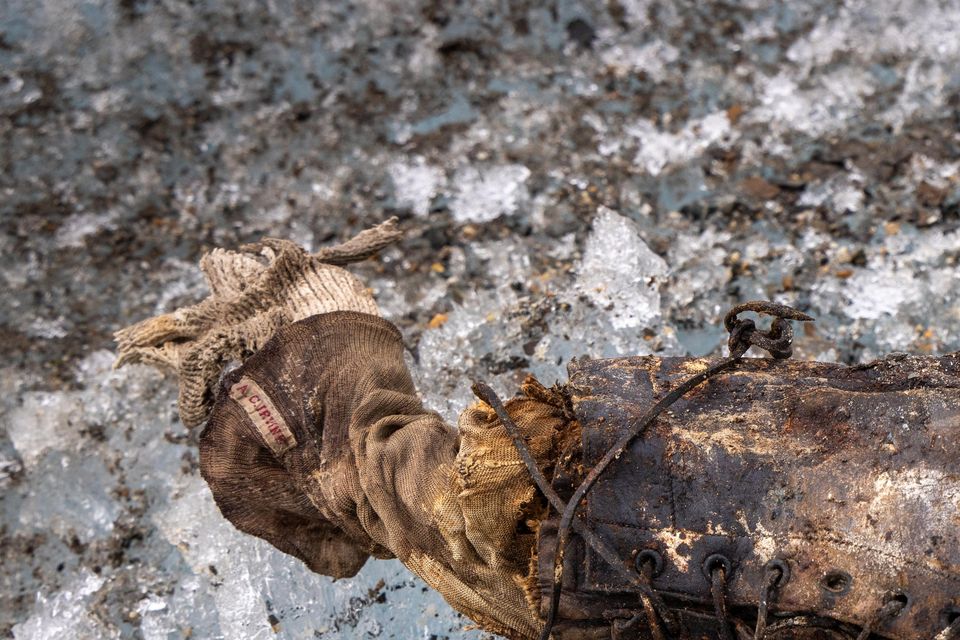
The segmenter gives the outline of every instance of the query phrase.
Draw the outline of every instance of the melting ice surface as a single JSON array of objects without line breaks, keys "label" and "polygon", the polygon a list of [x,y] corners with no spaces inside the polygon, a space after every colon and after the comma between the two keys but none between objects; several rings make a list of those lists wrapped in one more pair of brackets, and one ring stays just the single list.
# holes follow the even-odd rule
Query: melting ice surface
[{"label": "melting ice surface", "polygon": [[[534,10],[473,40],[483,17],[450,13],[449,29],[418,23],[417,36],[395,34],[396,20],[377,3],[359,3],[341,28],[316,34],[330,16],[304,21],[306,33],[283,11],[273,14],[291,40],[253,57],[213,2],[217,33],[186,39],[193,21],[144,8],[150,3],[12,1],[0,14],[13,68],[25,60],[45,61],[0,81],[0,117],[51,120],[14,142],[27,208],[76,207],[19,262],[1,265],[2,286],[16,293],[58,262],[51,255],[93,252],[147,203],[132,194],[173,193],[160,202],[180,215],[147,217],[166,226],[171,249],[151,264],[155,272],[137,294],[158,313],[205,295],[199,271],[181,252],[180,224],[215,243],[234,221],[248,234],[283,234],[316,248],[323,238],[297,208],[323,210],[331,219],[351,210],[393,207],[409,213],[418,231],[438,233],[445,245],[468,225],[484,230],[476,240],[450,242],[445,275],[407,287],[384,276],[369,277],[387,318],[401,323],[425,308],[443,310],[448,320],[434,329],[406,325],[409,365],[426,404],[452,422],[471,398],[469,381],[482,377],[508,397],[528,370],[547,383],[564,379],[573,356],[718,354],[724,338],[718,322],[732,302],[766,297],[808,309],[818,322],[797,335],[796,357],[863,362],[891,351],[943,353],[960,348],[960,234],[952,226],[960,196],[960,163],[905,146],[903,171],[889,184],[854,163],[827,157],[831,175],[796,185],[795,212],[758,203],[745,222],[708,197],[729,181],[726,153],[747,172],[768,178],[779,162],[823,152],[836,139],[894,135],[916,123],[939,122],[957,91],[960,17],[955,3],[848,0],[818,4],[753,2],[739,39],[720,38],[738,60],[732,69],[692,46],[668,41],[662,30],[686,31],[684,9],[673,3],[624,2],[615,21],[592,15],[596,38],[588,52],[566,41],[565,18]],[[355,578],[334,582],[232,527],[220,516],[196,469],[196,446],[175,420],[175,382],[141,366],[112,372],[112,353],[93,349],[74,359],[76,384],[54,392],[39,368],[4,362],[0,371],[0,515],[14,564],[3,569],[0,598],[27,593],[16,605],[17,639],[160,638],[485,638],[395,561],[370,561]],[[25,340],[82,342],[67,302],[50,309],[15,296],[7,301]],[[391,137],[373,117],[356,127],[349,111],[380,92],[401,107],[386,117],[402,135]],[[908,222],[923,187],[943,194],[944,225]],[[195,59],[217,37],[237,49],[205,66]],[[482,54],[488,62],[461,77],[443,70]],[[954,124],[940,132],[918,127],[918,141],[956,135]],[[24,237],[2,236],[0,254],[11,254]],[[377,34],[390,34],[391,46],[361,46]],[[236,218],[203,218],[202,210],[238,212]],[[320,96],[308,75],[338,89]],[[611,172],[611,194],[591,196]],[[62,100],[49,109],[48,77]],[[317,109],[311,113],[290,110],[293,98]],[[698,218],[698,207],[716,205],[722,213]],[[545,269],[543,253],[563,266]],[[212,230],[189,223],[215,220]],[[24,235],[49,233],[41,224]]]}]

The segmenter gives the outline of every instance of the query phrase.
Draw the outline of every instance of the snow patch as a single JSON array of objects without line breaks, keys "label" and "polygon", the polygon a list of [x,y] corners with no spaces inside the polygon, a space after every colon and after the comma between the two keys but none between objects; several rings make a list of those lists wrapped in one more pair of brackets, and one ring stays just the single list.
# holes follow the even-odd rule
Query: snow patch
[{"label": "snow patch", "polygon": [[397,162],[391,165],[388,171],[394,186],[397,204],[402,207],[409,207],[417,217],[427,217],[432,199],[437,195],[446,175],[441,168],[428,164],[424,158],[418,156],[407,162]]},{"label": "snow patch", "polygon": [[885,315],[895,316],[902,305],[920,302],[923,294],[920,286],[913,274],[886,267],[859,271],[848,280],[845,293],[849,300],[845,313],[851,318],[875,320]]},{"label": "snow patch", "polygon": [[528,196],[525,183],[531,174],[530,170],[522,165],[502,165],[479,169],[472,166],[466,167],[457,172],[454,181],[456,192],[450,205],[450,209],[455,220],[459,223],[472,222],[481,223],[491,221],[502,215],[510,215],[516,212],[520,204]]},{"label": "snow patch", "polygon": [[710,114],[701,119],[691,120],[677,133],[662,131],[653,121],[642,119],[626,128],[626,133],[637,139],[640,146],[633,162],[642,167],[652,176],[657,176],[669,165],[686,162],[700,155],[712,145],[721,142],[732,134],[731,124],[726,113],[721,111]]},{"label": "snow patch", "polygon": [[644,72],[655,82],[663,81],[667,76],[670,70],[670,66],[678,60],[680,53],[678,49],[667,43],[659,40],[640,46],[616,44],[612,46],[602,53],[601,58],[618,76],[625,76],[630,73]]}]

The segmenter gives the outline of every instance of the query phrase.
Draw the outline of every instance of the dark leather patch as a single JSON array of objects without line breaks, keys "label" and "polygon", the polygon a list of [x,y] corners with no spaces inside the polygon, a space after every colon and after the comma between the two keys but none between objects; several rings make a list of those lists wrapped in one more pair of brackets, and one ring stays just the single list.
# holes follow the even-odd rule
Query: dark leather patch
[{"label": "dark leather patch", "polygon": [[[671,597],[709,609],[711,584],[702,564],[712,554],[722,554],[732,565],[726,589],[731,607],[756,605],[763,582],[766,563],[777,558],[789,564],[791,576],[778,598],[779,611],[818,612],[860,627],[871,621],[885,600],[895,595],[908,601],[905,609],[882,632],[898,639],[934,635],[942,629],[942,613],[960,605],[960,381],[957,358],[896,358],[857,368],[826,364],[746,359],[734,372],[716,377],[674,404],[601,476],[580,507],[591,527],[628,560],[645,549],[655,549],[664,559],[663,571],[653,580],[653,587]],[[665,393],[705,365],[699,360],[646,357],[576,362],[569,370],[573,407],[582,428],[583,468],[588,472],[621,435]],[[586,544],[574,578],[565,581],[565,609],[586,618],[624,603],[631,586]],[[541,541],[542,557],[550,545]]]}]

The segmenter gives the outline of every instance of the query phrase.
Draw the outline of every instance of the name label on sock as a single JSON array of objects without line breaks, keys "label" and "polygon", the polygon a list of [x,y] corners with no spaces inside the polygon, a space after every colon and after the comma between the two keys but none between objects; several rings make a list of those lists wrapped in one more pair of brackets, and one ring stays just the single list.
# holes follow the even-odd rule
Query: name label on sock
[{"label": "name label on sock", "polygon": [[258,384],[248,377],[244,377],[230,388],[230,397],[242,407],[265,441],[275,455],[279,456],[298,444],[294,436],[274,404]]}]

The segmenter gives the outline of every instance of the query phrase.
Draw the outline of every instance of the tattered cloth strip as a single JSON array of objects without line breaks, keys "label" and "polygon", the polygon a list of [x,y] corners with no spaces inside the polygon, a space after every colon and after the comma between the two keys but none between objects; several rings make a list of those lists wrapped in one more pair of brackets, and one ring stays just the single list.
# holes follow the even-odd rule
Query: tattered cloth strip
[{"label": "tattered cloth strip", "polygon": [[342,243],[310,254],[289,240],[268,238],[256,243],[242,246],[236,251],[215,249],[201,258],[200,265],[211,291],[210,295],[200,303],[142,321],[114,333],[119,348],[116,366],[140,362],[172,370],[180,376],[179,412],[182,422],[189,427],[199,426],[207,419],[212,405],[214,387],[227,364],[232,361],[241,361],[261,348],[279,328],[313,315],[335,311],[353,311],[379,315],[376,304],[364,285],[353,275],[337,266],[369,258],[402,236],[395,217]]}]

